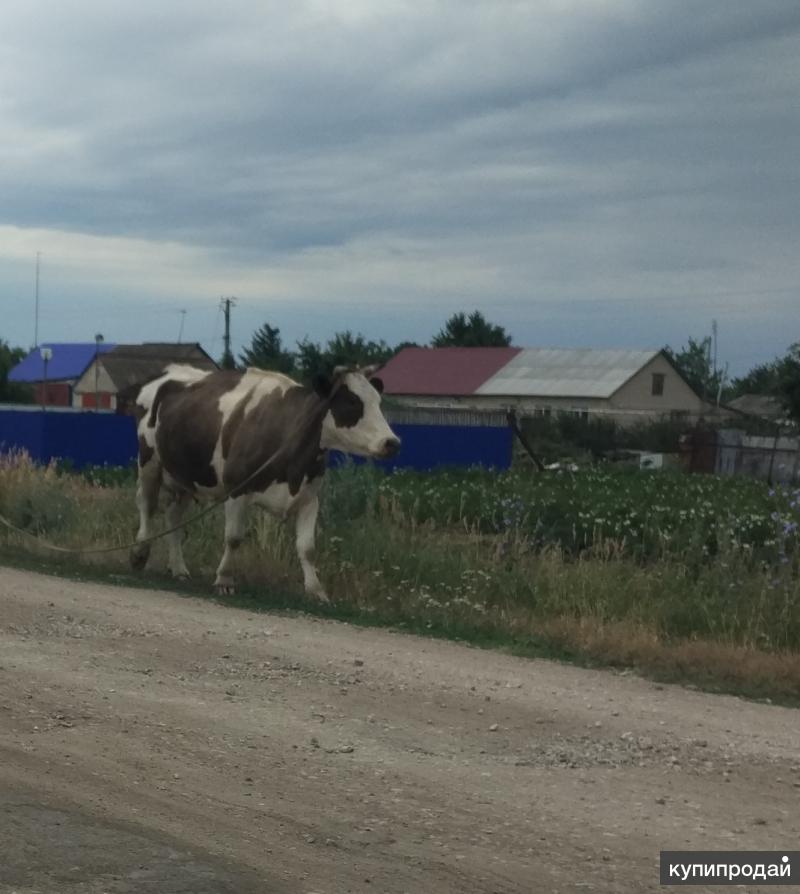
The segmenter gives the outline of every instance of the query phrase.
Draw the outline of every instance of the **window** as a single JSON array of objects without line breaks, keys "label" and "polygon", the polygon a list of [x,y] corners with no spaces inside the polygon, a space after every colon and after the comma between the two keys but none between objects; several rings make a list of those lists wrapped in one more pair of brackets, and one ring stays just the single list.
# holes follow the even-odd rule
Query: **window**
[{"label": "window", "polygon": [[665,374],[661,373],[652,373],[652,385],[651,394],[654,396],[663,396],[664,392],[664,388]]}]

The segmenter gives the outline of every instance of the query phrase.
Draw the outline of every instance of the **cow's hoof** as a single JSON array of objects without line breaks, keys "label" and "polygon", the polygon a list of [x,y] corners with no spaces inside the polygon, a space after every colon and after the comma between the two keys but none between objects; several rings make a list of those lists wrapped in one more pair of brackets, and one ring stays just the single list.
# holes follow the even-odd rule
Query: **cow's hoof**
[{"label": "cow's hoof", "polygon": [[134,571],[140,571],[144,569],[148,560],[150,550],[149,545],[137,546],[132,547],[129,554],[129,560],[131,567]]},{"label": "cow's hoof", "polygon": [[184,568],[185,569],[172,570],[171,574],[174,579],[181,582],[187,582],[190,578],[190,574],[188,570]]},{"label": "cow's hoof", "polygon": [[330,604],[330,599],[324,589],[320,586],[307,590],[307,595],[313,598],[321,604]]},{"label": "cow's hoof", "polygon": [[214,588],[215,593],[220,596],[230,596],[234,595],[236,590],[234,582],[229,579],[223,579],[215,581]]}]

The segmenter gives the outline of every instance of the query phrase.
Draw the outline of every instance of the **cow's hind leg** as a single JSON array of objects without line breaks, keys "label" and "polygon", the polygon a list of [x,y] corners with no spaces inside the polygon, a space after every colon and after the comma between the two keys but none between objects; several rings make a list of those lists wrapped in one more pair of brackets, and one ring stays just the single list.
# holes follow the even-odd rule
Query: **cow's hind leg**
[{"label": "cow's hind leg", "polygon": [[[169,570],[173,577],[184,580],[190,576],[183,557],[182,545],[185,533],[184,529],[180,528],[170,532],[167,536],[169,554],[168,563]],[[186,509],[193,499],[186,491],[178,490],[170,493],[170,497],[165,510],[166,521],[168,530],[180,526]]]},{"label": "cow's hind leg", "polygon": [[296,546],[304,577],[304,586],[307,593],[317,598],[320,602],[327,603],[329,599],[320,581],[314,564],[316,523],[319,507],[319,498],[315,495],[298,508],[296,518]]},{"label": "cow's hind leg", "polygon": [[139,465],[136,498],[140,521],[136,537],[137,543],[130,549],[129,558],[131,566],[134,570],[140,570],[144,568],[149,557],[151,544],[146,540],[153,535],[152,520],[157,509],[159,492],[162,478],[161,464],[152,456],[147,462]]},{"label": "cow's hind leg", "polygon": [[229,595],[233,593],[235,589],[234,579],[230,572],[234,554],[244,540],[248,497],[229,498],[225,504],[225,549],[220,563],[218,567],[214,586],[218,593]]}]

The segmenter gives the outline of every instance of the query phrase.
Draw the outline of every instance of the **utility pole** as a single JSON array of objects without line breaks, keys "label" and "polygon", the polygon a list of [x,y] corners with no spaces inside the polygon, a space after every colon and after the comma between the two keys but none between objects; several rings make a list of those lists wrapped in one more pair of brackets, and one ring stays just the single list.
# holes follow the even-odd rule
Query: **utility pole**
[{"label": "utility pole", "polygon": [[103,342],[105,337],[100,333],[95,334],[95,345],[96,345],[94,362],[95,390],[95,396],[94,411],[97,413],[100,407],[99,388],[99,352],[100,346]]},{"label": "utility pole", "polygon": [[42,359],[44,372],[43,373],[42,402],[42,408],[43,412],[46,411],[48,400],[48,387],[47,376],[48,364],[53,355],[52,349],[48,347],[44,347],[40,349],[40,355]]},{"label": "utility pole", "polygon": [[231,351],[230,320],[231,306],[236,304],[236,297],[226,297],[221,301],[224,312],[224,351],[222,361],[223,368],[228,369],[235,369],[235,362]]}]

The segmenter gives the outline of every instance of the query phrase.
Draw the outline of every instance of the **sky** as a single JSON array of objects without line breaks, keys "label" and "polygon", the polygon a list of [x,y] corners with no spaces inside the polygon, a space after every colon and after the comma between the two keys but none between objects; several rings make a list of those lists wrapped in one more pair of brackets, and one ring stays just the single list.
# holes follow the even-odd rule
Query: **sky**
[{"label": "sky", "polygon": [[34,345],[37,253],[39,257],[39,341],[92,341],[98,331],[110,342],[197,340],[216,357],[222,352],[220,298],[235,295],[231,332],[236,352],[265,321],[279,328],[288,346],[305,337],[320,341],[345,328],[378,340],[428,342],[454,311],[478,309],[508,330],[517,346],[657,348],[707,336],[717,320],[719,361],[735,376],[784,352],[800,335],[800,6],[795,0],[385,0],[240,0],[111,4],[104,0],[6,0],[0,7],[0,339],[26,347]]}]

